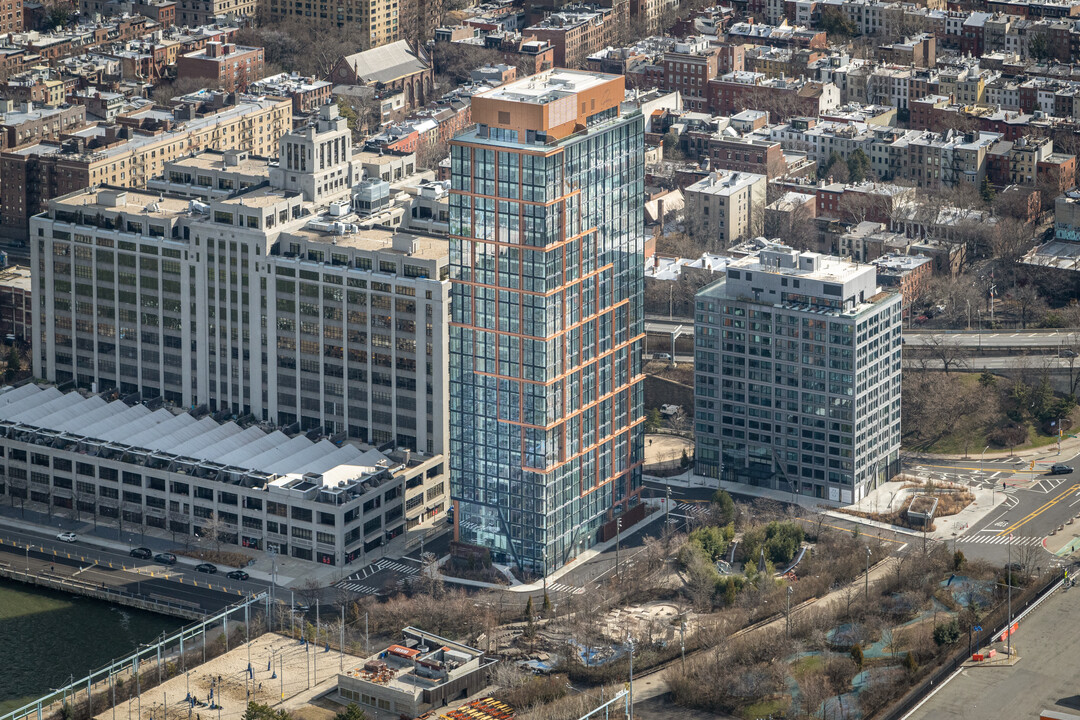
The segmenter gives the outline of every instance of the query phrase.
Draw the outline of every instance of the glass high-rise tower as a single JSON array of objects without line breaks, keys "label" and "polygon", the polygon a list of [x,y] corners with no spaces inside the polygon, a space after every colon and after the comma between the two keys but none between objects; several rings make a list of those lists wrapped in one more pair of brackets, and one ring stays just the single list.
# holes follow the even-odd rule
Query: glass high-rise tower
[{"label": "glass high-rise tower", "polygon": [[638,502],[643,454],[643,378],[640,359],[643,336],[643,119],[639,110],[623,111],[624,77],[556,68],[473,97],[473,128],[452,141],[450,390],[451,487],[460,539],[490,548],[495,558],[534,572],[556,569],[597,539],[601,525]]}]

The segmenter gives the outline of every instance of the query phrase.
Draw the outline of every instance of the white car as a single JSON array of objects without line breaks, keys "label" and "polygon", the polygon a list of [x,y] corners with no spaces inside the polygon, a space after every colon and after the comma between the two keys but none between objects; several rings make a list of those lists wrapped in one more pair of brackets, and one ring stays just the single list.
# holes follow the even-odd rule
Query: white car
[{"label": "white car", "polygon": [[72,543],[76,542],[77,537],[75,533],[71,532],[64,532],[57,535],[55,539],[68,543]]}]

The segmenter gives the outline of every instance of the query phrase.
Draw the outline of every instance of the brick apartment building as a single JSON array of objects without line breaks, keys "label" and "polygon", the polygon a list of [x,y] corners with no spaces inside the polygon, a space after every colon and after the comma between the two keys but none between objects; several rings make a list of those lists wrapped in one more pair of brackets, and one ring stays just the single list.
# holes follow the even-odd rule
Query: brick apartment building
[{"label": "brick apartment building", "polygon": [[678,91],[682,97],[684,107],[689,110],[698,112],[705,111],[708,106],[708,82],[718,75],[720,51],[710,48],[707,39],[690,37],[675,44],[670,52],[664,54],[662,62],[664,83],[662,88],[666,91]]},{"label": "brick apartment building", "polygon": [[0,0],[0,34],[19,32],[23,31],[23,0]]},{"label": "brick apartment building", "polygon": [[47,140],[59,140],[62,135],[82,128],[86,123],[86,108],[78,105],[56,108],[34,108],[32,104],[21,104],[17,106],[11,101],[0,101],[0,151],[11,149]]},{"label": "brick apartment building", "polygon": [[569,10],[552,14],[539,23],[527,28],[524,33],[537,39],[549,42],[554,49],[554,62],[556,67],[577,68],[585,68],[588,56],[613,43],[615,32],[614,11],[608,8],[596,7],[591,9],[581,9]]},{"label": "brick apartment building", "polygon": [[278,140],[291,129],[292,103],[288,98],[248,99],[235,103],[235,96],[217,93],[206,103],[184,103],[176,108],[172,122],[164,122],[156,116],[145,119],[124,118],[124,124],[107,126],[89,143],[82,137],[67,140],[63,143],[43,142],[0,153],[0,175],[5,181],[0,184],[0,235],[25,240],[29,217],[42,211],[49,199],[101,183],[130,187],[142,187],[151,178],[161,173],[165,163],[204,149],[242,149],[256,155],[269,156],[276,152]]},{"label": "brick apartment building", "polygon": [[769,181],[787,174],[787,165],[781,144],[774,140],[718,135],[710,138],[708,142],[708,154],[711,169],[752,173],[766,176]]},{"label": "brick apartment building", "polygon": [[264,74],[264,48],[239,46],[232,43],[209,42],[204,49],[183,55],[176,61],[177,80],[194,79],[205,80],[209,86],[231,91],[238,89],[244,90],[254,81],[261,79]]}]

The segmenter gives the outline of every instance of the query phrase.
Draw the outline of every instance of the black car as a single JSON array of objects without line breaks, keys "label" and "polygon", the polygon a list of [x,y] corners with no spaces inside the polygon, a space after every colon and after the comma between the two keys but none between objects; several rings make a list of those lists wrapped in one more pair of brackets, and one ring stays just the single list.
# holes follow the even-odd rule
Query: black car
[{"label": "black car", "polygon": [[230,579],[245,581],[249,579],[249,574],[244,571],[240,570],[235,570],[228,572],[226,576]]},{"label": "black car", "polygon": [[1050,470],[1050,474],[1070,474],[1074,471],[1073,467],[1067,465],[1061,464],[1053,464]]},{"label": "black car", "polygon": [[195,569],[197,572],[201,572],[209,574],[216,574],[218,570],[216,566],[210,563],[203,563],[196,566]]},{"label": "black car", "polygon": [[166,565],[176,565],[177,559],[175,555],[171,553],[159,553],[154,556],[154,560],[159,563]]},{"label": "black car", "polygon": [[153,553],[151,549],[144,547],[139,547],[131,550],[129,554],[132,557],[140,559],[149,559],[153,557]]}]

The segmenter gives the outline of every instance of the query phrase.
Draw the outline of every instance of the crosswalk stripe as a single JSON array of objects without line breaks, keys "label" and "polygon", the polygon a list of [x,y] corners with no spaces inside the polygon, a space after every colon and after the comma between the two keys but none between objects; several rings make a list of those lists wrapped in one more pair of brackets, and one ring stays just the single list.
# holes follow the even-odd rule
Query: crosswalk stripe
[{"label": "crosswalk stripe", "polygon": [[562,583],[550,583],[548,587],[552,590],[559,592],[563,592],[573,594],[582,594],[585,590],[579,587],[567,585]]},{"label": "crosswalk stripe", "polygon": [[1030,546],[1041,545],[1042,541],[1042,537],[1020,536],[1013,537],[1005,536],[986,537],[982,536],[958,537],[956,542],[963,543],[968,543],[989,544],[996,545],[1000,544],[1020,546]]},{"label": "crosswalk stripe", "polygon": [[376,594],[378,590],[369,586],[349,583],[338,584],[341,587],[352,592],[363,594]]}]

